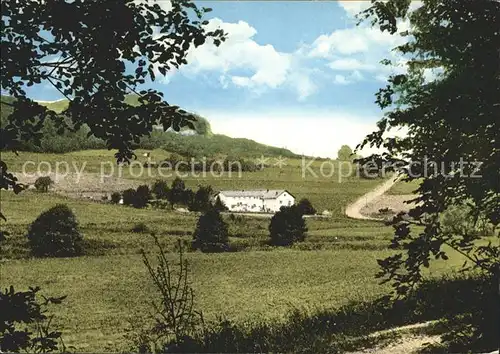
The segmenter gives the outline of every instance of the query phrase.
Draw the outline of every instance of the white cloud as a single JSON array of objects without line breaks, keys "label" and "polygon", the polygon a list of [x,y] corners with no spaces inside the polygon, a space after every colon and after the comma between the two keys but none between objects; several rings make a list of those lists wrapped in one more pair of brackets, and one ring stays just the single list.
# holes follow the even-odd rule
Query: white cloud
[{"label": "white cloud", "polygon": [[298,72],[291,75],[289,80],[290,84],[297,94],[299,101],[303,101],[313,94],[318,91],[318,87],[311,78],[311,74],[304,72]]},{"label": "white cloud", "polygon": [[[222,29],[228,34],[226,41],[217,47],[210,42],[191,51],[187,58],[189,65],[184,69],[194,74],[204,71],[218,71],[229,78],[230,82],[237,86],[251,88],[277,88],[286,82],[291,66],[291,58],[290,54],[278,52],[272,45],[260,45],[251,38],[258,32],[243,20],[236,23],[227,23],[217,18],[210,20],[207,30]],[[253,73],[245,76],[234,73],[243,70]]]},{"label": "white cloud", "polygon": [[359,74],[359,70],[364,70],[371,71],[376,69],[376,65],[362,62],[358,59],[350,58],[342,58],[332,61],[327,65],[332,69],[337,70],[354,71]]},{"label": "white cloud", "polygon": [[443,74],[444,72],[443,68],[442,67],[439,67],[435,68],[429,68],[423,69],[422,75],[423,73],[424,82],[427,83],[432,82],[439,78],[439,76]]},{"label": "white cloud", "polygon": [[[380,61],[385,58],[401,63],[401,57],[389,51],[405,41],[399,36],[380,32],[377,28],[365,25],[342,29],[318,36],[312,43],[301,46],[298,50],[290,52],[281,52],[269,44],[260,44],[255,41],[256,29],[244,21],[230,23],[214,17],[205,28],[210,31],[221,27],[228,35],[226,40],[217,48],[210,40],[204,45],[193,49],[187,54],[188,65],[182,67],[180,71],[186,76],[194,78],[203,73],[210,72],[218,74],[220,86],[227,90],[233,87],[242,88],[259,95],[271,89],[286,88],[295,93],[299,101],[303,101],[320,89],[320,81],[330,78],[330,82],[344,85],[363,80],[380,80],[390,75],[395,69],[380,65]],[[349,18],[369,5],[364,1],[339,2]],[[332,75],[327,75],[328,70],[322,73],[317,64],[322,62],[331,70]],[[168,83],[169,77],[164,82]]]},{"label": "white cloud", "polygon": [[404,42],[402,37],[396,35],[392,35],[386,32],[382,32],[374,27],[358,26],[350,28],[337,30],[328,35],[320,35],[313,43],[309,56],[319,58],[331,58],[335,56],[343,56],[363,53],[382,52],[386,53],[395,46]]},{"label": "white cloud", "polygon": [[347,55],[356,53],[365,52],[369,49],[367,40],[363,34],[356,28],[336,30],[329,35],[321,35],[313,42],[311,51],[309,55],[312,57],[327,58],[334,54],[338,54]]},{"label": "white cloud", "polygon": [[[339,4],[350,17],[354,17],[363,11],[367,9],[372,5],[370,1],[362,0],[351,0],[347,1],[338,1]],[[409,11],[413,11],[417,9],[423,5],[422,1],[417,1],[413,0],[410,2]]]},{"label": "white cloud", "polygon": [[345,85],[350,83],[344,75],[337,74],[334,78],[334,82],[337,84]]},{"label": "white cloud", "polygon": [[219,78],[219,82],[221,85],[223,89],[227,89],[229,85],[228,82],[227,78],[223,75],[222,74]]},{"label": "white cloud", "polygon": [[170,0],[161,0],[157,1],[145,0],[134,0],[133,2],[137,4],[145,3],[149,3],[150,5],[154,4],[154,3],[159,5],[164,11],[168,12],[172,9],[172,5]]},{"label": "white cloud", "polygon": [[229,88],[233,86],[248,89],[253,93],[259,95],[270,89],[287,88],[296,94],[299,101],[303,101],[313,94],[318,90],[317,84],[313,82],[313,76],[317,74],[318,69],[311,69],[307,67],[307,58],[302,47],[294,52],[286,53],[277,51],[271,44],[261,45],[253,39],[258,31],[243,20],[236,23],[227,23],[217,18],[211,20],[207,26],[207,30],[223,29],[228,35],[226,40],[218,48],[210,42],[191,51],[188,55],[188,65],[182,69],[187,75],[195,75],[202,72],[215,71],[220,73],[219,81],[223,88]]},{"label": "white cloud", "polygon": [[379,74],[378,73],[375,77],[376,80],[380,82],[385,82],[383,83],[387,82],[388,78],[388,75]]},{"label": "white cloud", "polygon": [[252,84],[251,79],[247,77],[237,76],[232,76],[231,79],[232,83],[236,85],[237,86],[246,87],[250,87]]},{"label": "white cloud", "polygon": [[[324,59],[330,62],[326,65],[336,74],[334,82],[338,84],[347,84],[366,79],[381,80],[393,73],[405,72],[405,62],[400,54],[391,50],[407,40],[398,34],[392,35],[386,32],[382,32],[377,28],[364,23],[360,25],[349,28],[336,30],[329,34],[324,34],[318,37],[309,48],[309,57]],[[355,7],[350,1],[346,4],[340,3],[346,11],[347,15],[351,16]],[[383,65],[379,63],[384,59],[389,59],[394,63],[394,67]],[[399,24],[400,29],[406,29],[410,26],[406,21]],[[366,5],[354,1],[357,9]]]},{"label": "white cloud", "polygon": [[345,11],[349,16],[353,17],[360,13],[360,12],[365,10],[371,6],[371,2],[369,1],[356,1],[350,0],[352,1],[340,1],[338,2],[339,4]]},{"label": "white cloud", "polygon": [[[408,39],[397,34],[392,35],[387,32],[383,32],[366,21],[358,25],[343,29],[338,29],[328,34],[321,34],[309,47],[308,57],[330,60],[327,66],[335,73],[334,82],[338,84],[345,84],[367,79],[386,81],[389,75],[406,71],[406,61],[402,55],[391,50],[406,42]],[[344,11],[346,17],[352,19],[356,15],[371,6],[370,1],[340,1],[339,5]],[[399,20],[398,25],[398,31],[402,32],[411,28],[408,20]],[[410,11],[413,11],[422,5],[422,1],[415,1],[410,4]],[[381,65],[382,59],[388,59],[392,62],[393,66]]]}]

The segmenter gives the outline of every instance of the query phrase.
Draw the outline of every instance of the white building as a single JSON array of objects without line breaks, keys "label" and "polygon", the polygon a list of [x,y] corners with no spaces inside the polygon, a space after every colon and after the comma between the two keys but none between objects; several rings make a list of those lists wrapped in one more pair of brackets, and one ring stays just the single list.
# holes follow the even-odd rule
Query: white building
[{"label": "white building", "polygon": [[227,190],[223,191],[220,191],[215,197],[220,199],[230,211],[237,212],[260,212],[273,213],[278,212],[281,206],[292,206],[295,202],[295,197],[285,190]]}]

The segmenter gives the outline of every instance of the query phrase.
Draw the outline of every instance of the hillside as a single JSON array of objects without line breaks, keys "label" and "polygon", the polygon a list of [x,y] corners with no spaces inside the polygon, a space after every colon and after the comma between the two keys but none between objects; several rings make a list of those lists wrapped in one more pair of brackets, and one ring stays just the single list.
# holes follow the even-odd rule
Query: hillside
[{"label": "hillside", "polygon": [[[209,122],[204,118],[200,116],[196,115],[197,120],[194,124],[194,129],[197,134],[209,136],[212,135],[211,127]],[[68,107],[68,99],[62,99],[56,101],[48,102],[40,101],[40,105],[41,104],[47,107],[56,112],[60,113]],[[139,105],[138,96],[134,94],[130,94],[125,97],[125,102],[133,106]],[[191,129],[185,128],[183,130],[189,130]]]},{"label": "hillside", "polygon": [[[258,143],[250,139],[234,138],[223,135],[213,134],[208,120],[198,115],[195,124],[195,130],[185,129],[178,133],[171,131],[166,132],[160,129],[153,131],[150,136],[144,136],[135,148],[150,149],[162,149],[183,155],[211,157],[217,155],[227,155],[239,157],[256,157],[261,155],[272,156],[299,157],[289,150]],[[62,153],[81,150],[106,148],[105,142],[94,137],[87,137],[90,128],[83,126],[78,132],[66,132],[61,135],[57,133],[52,122],[46,122],[40,147],[35,145],[31,142],[24,143],[20,148],[21,150],[37,152]],[[67,99],[50,102],[39,102],[57,112],[62,112],[68,105]],[[11,107],[2,103],[1,108],[1,120],[3,125],[11,111]],[[132,105],[137,104],[137,95],[128,95],[125,100]],[[13,102],[13,97],[1,96],[1,102]]]}]

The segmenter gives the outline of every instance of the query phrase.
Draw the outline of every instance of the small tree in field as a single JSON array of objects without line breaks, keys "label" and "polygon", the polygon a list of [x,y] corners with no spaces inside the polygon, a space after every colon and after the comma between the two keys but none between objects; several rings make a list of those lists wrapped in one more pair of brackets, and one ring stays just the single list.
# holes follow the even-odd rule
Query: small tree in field
[{"label": "small tree in field", "polygon": [[121,198],[121,193],[119,192],[113,192],[111,195],[111,202],[115,204],[118,204],[120,202]]},{"label": "small tree in field", "polygon": [[338,150],[337,159],[341,161],[349,161],[353,160],[354,156],[353,155],[353,150],[347,145],[342,145],[340,149]]},{"label": "small tree in field", "polygon": [[151,198],[151,193],[150,189],[148,185],[142,185],[138,187],[136,191],[134,200],[132,205],[137,208],[142,208],[146,207],[148,203]]},{"label": "small tree in field", "polygon": [[203,212],[208,210],[211,206],[211,198],[213,191],[210,186],[200,186],[198,190],[194,194],[188,205],[190,211],[199,211]]},{"label": "small tree in field", "polygon": [[272,218],[269,226],[270,238],[270,243],[275,246],[290,246],[296,242],[300,242],[304,240],[306,235],[307,229],[305,221],[302,213],[298,207],[294,205],[289,207],[283,206]]},{"label": "small tree in field", "polygon": [[147,269],[158,296],[153,303],[154,325],[141,328],[130,336],[135,347],[133,351],[144,353],[158,352],[154,349],[163,347],[163,352],[179,352],[178,345],[195,333],[203,322],[202,313],[196,310],[194,301],[195,295],[191,285],[189,264],[184,255],[184,250],[180,239],[178,243],[178,262],[173,261],[162,247],[156,236],[152,235],[158,250],[155,263],[150,259],[145,251],[141,250],[143,261]]},{"label": "small tree in field", "polygon": [[168,199],[169,195],[169,187],[166,181],[164,180],[157,180],[153,185],[152,190],[151,190],[154,195],[157,199],[162,199],[160,200]]},{"label": "small tree in field", "polygon": [[204,252],[219,252],[227,250],[229,241],[228,226],[222,218],[218,210],[211,208],[200,216],[196,228],[194,232],[192,245],[193,249],[198,249]]},{"label": "small tree in field", "polygon": [[173,180],[170,190],[170,192],[168,197],[170,203],[172,207],[173,208],[175,204],[185,204],[186,195],[185,191],[186,189],[185,184],[183,180],[177,177]]},{"label": "small tree in field", "polygon": [[133,206],[135,198],[136,190],[131,188],[126,190],[123,193],[123,204],[129,206]]},{"label": "small tree in field", "polygon": [[190,189],[185,189],[182,194],[181,201],[180,203],[187,206],[190,211],[199,211],[201,210],[194,210],[193,207],[194,203],[195,205],[195,192],[194,192]]},{"label": "small tree in field", "polygon": [[312,204],[308,199],[304,198],[302,199],[301,199],[297,205],[297,207],[302,214],[305,215],[312,215],[316,214],[316,210],[312,205]]},{"label": "small tree in field", "polygon": [[48,257],[61,257],[76,256],[82,254],[82,236],[78,228],[78,224],[75,216],[69,207],[60,204],[44,212],[31,224],[28,234],[28,239],[32,252],[35,256]]},{"label": "small tree in field", "polygon": [[50,177],[48,176],[44,176],[37,178],[34,185],[37,191],[42,192],[48,192],[49,189],[54,183]]}]

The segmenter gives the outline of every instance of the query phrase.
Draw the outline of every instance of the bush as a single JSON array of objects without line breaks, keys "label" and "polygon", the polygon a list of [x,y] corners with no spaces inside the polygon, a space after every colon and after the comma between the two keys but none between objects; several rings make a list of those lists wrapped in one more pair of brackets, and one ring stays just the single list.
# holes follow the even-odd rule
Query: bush
[{"label": "bush", "polygon": [[186,190],[185,183],[180,178],[176,177],[173,181],[170,190],[169,197],[169,201],[172,207],[173,208],[175,204],[187,204],[186,199]]},{"label": "bush", "polygon": [[150,231],[150,230],[147,224],[143,222],[140,222],[132,227],[131,231],[135,233],[145,233]]},{"label": "bush", "polygon": [[300,200],[297,206],[300,212],[304,215],[312,215],[316,214],[316,210],[312,205],[312,204],[308,199],[304,198]]},{"label": "bush", "polygon": [[162,352],[177,352],[181,343],[185,343],[185,338],[189,338],[198,332],[203,322],[203,318],[200,312],[195,310],[194,291],[191,286],[189,265],[184,256],[184,250],[181,240],[178,240],[177,246],[179,257],[179,262],[172,261],[160,244],[157,238],[153,236],[156,245],[159,251],[156,256],[156,264],[152,263],[145,251],[141,250],[143,260],[155,288],[157,297],[153,302],[153,310],[154,324],[145,324],[137,326],[139,318],[133,322],[134,327],[127,337],[132,340],[133,347],[132,352],[148,353],[159,352],[153,349],[167,345]]},{"label": "bush", "polygon": [[212,188],[209,186],[200,186],[198,190],[194,194],[188,204],[189,211],[195,211],[204,212],[208,210],[211,206],[211,199],[213,192]]},{"label": "bush", "polygon": [[42,176],[44,177],[40,177],[36,180],[34,185],[37,191],[42,192],[48,192],[49,189],[51,185],[55,184],[49,176]]},{"label": "bush", "polygon": [[142,208],[146,207],[148,203],[151,198],[151,193],[150,189],[148,185],[142,185],[137,188],[135,195],[134,201],[132,205],[137,208]]},{"label": "bush", "polygon": [[283,206],[281,208],[272,218],[269,227],[271,245],[278,246],[290,246],[296,242],[300,242],[304,240],[306,235],[307,229],[305,221],[301,212],[297,206],[294,205],[289,207]]},{"label": "bush", "polygon": [[119,192],[113,192],[111,195],[111,202],[115,204],[118,204],[120,202],[121,198],[121,193]]},{"label": "bush", "polygon": [[460,205],[455,205],[451,206],[442,214],[441,219],[442,228],[445,233],[460,235],[479,236],[486,236],[493,235],[494,229],[492,225],[488,223],[487,218],[482,215],[475,216],[471,207],[464,204]]},{"label": "bush", "polygon": [[78,229],[78,224],[75,216],[71,210],[66,205],[60,204],[42,213],[31,225],[29,229],[28,236],[30,247],[35,256],[42,256],[64,257],[80,255],[82,252],[82,242],[83,238]]},{"label": "bush", "polygon": [[169,187],[166,181],[162,180],[156,180],[153,185],[152,189],[152,193],[154,194],[157,199],[168,199],[169,193]]},{"label": "bush", "polygon": [[132,206],[136,208],[142,208],[146,207],[151,198],[151,192],[148,185],[141,185],[136,190],[132,189],[128,189],[123,192],[123,204],[125,205]]},{"label": "bush", "polygon": [[131,188],[126,190],[123,193],[123,204],[129,206],[133,206],[135,199],[136,190]]},{"label": "bush", "polygon": [[193,241],[192,245],[193,249],[198,249],[204,252],[219,252],[228,250],[228,243],[229,239],[228,234],[228,226],[222,218],[219,212],[213,208],[211,208],[200,217],[193,235]]},{"label": "bush", "polygon": [[190,189],[185,189],[182,194],[181,200],[180,204],[185,205],[187,205],[189,210],[192,211],[202,211],[200,210],[196,210],[192,209],[195,202],[195,192],[194,192]]}]

